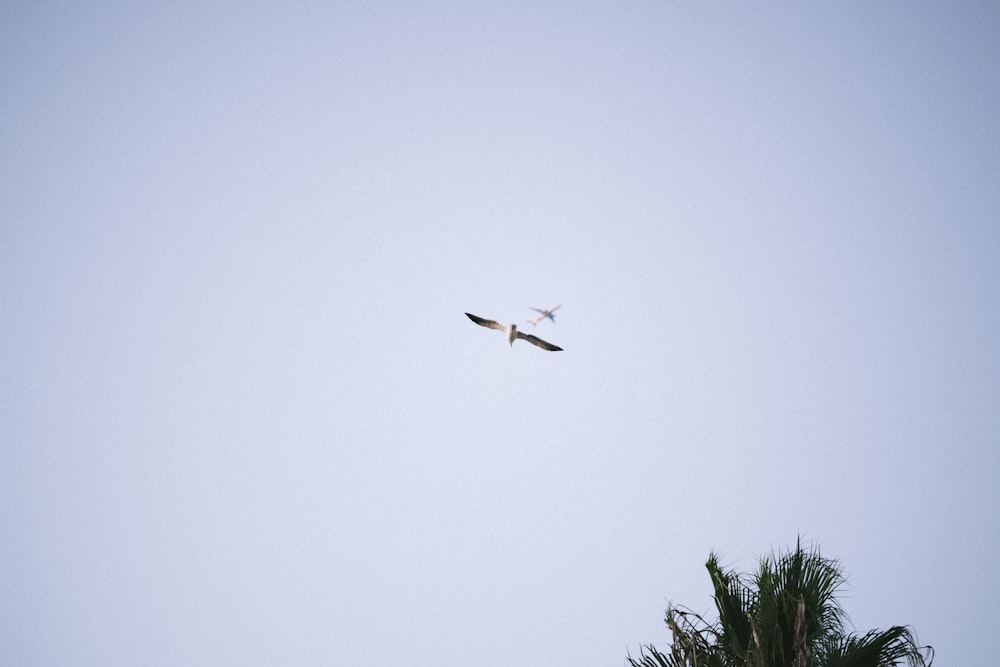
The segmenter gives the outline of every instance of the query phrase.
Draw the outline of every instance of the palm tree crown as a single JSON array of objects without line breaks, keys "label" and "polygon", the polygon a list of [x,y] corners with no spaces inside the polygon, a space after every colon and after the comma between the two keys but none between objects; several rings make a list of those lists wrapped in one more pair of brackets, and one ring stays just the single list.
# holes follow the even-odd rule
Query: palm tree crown
[{"label": "palm tree crown", "polygon": [[718,621],[712,624],[687,608],[672,605],[667,609],[665,621],[674,638],[668,653],[663,653],[651,645],[643,646],[638,659],[626,658],[630,667],[892,667],[904,662],[911,667],[931,667],[933,648],[919,646],[908,626],[894,626],[884,631],[873,630],[861,636],[846,631],[847,619],[835,596],[844,581],[839,562],[822,557],[817,549],[805,550],[799,540],[794,551],[763,557],[756,572],[743,574],[725,570],[714,553],[710,555],[706,566],[712,581]]}]

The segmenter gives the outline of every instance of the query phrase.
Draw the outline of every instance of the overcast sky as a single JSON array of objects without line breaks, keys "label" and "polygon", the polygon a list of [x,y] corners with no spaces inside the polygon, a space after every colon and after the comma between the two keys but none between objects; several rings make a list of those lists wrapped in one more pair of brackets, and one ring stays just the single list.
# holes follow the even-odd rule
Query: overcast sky
[{"label": "overcast sky", "polygon": [[[670,645],[662,614],[669,600],[713,615],[705,562],[711,550],[740,570],[803,536],[840,561],[850,581],[841,601],[859,631],[908,623],[943,665],[985,665],[996,661],[1000,487],[1000,6],[993,2],[714,3],[364,2],[11,2],[0,8],[0,660],[10,665],[619,665],[643,643]],[[473,325],[463,312],[514,323],[566,349],[552,353]],[[556,321],[530,325],[531,309],[559,305]]]}]

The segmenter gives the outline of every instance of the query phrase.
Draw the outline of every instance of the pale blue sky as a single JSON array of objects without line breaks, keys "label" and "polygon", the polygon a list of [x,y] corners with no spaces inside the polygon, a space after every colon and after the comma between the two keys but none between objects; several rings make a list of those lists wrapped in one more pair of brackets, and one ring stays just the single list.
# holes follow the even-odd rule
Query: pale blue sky
[{"label": "pale blue sky", "polygon": [[[995,658],[1000,442],[1000,7],[995,3],[338,3],[68,3],[6,3],[0,20],[0,663],[23,665],[618,665],[643,642],[668,643],[662,616],[668,600],[710,612],[709,550],[740,569],[803,535],[843,562],[850,584],[842,602],[859,630],[909,623],[945,664],[990,664]],[[528,325],[529,308],[562,303],[557,319],[534,330],[566,350],[551,354],[473,325],[462,312]]]}]

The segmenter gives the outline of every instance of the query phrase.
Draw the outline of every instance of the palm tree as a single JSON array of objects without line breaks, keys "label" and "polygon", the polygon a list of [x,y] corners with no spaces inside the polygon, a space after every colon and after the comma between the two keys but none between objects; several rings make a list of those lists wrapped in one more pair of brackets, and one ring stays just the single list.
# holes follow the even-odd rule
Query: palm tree
[{"label": "palm tree", "polygon": [[845,579],[837,561],[823,558],[817,549],[804,550],[799,539],[794,551],[762,558],[757,572],[742,574],[722,569],[714,552],[705,563],[713,584],[718,621],[711,623],[687,608],[669,605],[665,621],[674,638],[668,653],[662,653],[651,644],[641,647],[639,659],[627,658],[630,667],[891,667],[904,662],[911,667],[929,667],[933,659],[933,647],[920,647],[908,626],[894,626],[884,631],[873,630],[863,635],[846,632],[847,619],[835,596]]}]

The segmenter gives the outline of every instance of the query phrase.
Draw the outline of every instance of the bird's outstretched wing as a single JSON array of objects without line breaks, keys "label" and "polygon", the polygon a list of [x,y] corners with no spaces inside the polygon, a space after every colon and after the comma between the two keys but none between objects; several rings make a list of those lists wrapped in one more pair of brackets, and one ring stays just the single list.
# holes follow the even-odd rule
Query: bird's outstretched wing
[{"label": "bird's outstretched wing", "polygon": [[506,331],[506,327],[495,321],[486,319],[469,313],[465,313],[473,322],[481,326],[502,331]]},{"label": "bird's outstretched wing", "polygon": [[533,335],[527,334],[517,331],[517,338],[525,340],[543,349],[550,351],[562,351],[562,348],[543,340]]}]

